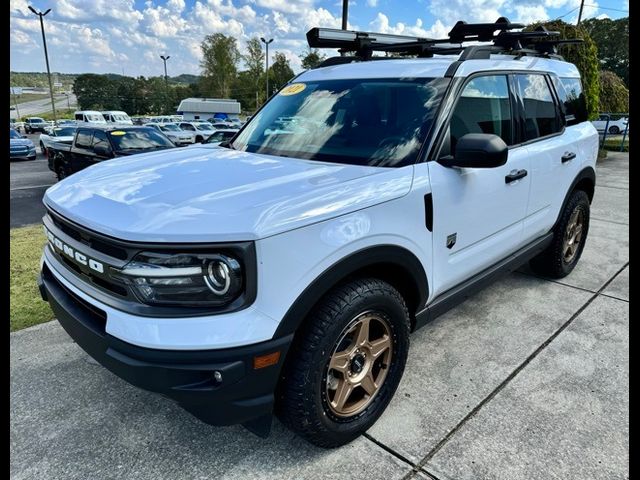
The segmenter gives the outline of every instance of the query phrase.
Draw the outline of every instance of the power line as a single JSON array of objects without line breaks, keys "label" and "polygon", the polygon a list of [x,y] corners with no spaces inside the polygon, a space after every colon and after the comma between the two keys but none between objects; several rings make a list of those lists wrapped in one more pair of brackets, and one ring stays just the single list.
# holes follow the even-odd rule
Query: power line
[{"label": "power line", "polygon": [[574,12],[580,8],[581,7],[575,7],[575,8],[564,14],[556,18],[556,20],[560,19]]},{"label": "power line", "polygon": [[598,8],[596,9],[608,10],[626,13],[630,13],[629,12],[628,10],[617,9],[608,7],[604,7],[597,5],[588,4],[584,4],[584,6]]}]

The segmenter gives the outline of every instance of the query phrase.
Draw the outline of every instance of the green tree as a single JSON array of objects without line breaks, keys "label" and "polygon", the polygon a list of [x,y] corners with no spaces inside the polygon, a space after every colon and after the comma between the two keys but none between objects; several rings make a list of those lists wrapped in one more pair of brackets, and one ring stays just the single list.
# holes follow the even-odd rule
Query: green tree
[{"label": "green tree", "polygon": [[617,113],[625,113],[629,111],[629,91],[620,77],[613,72],[607,71],[600,71],[600,112]]},{"label": "green tree", "polygon": [[201,44],[203,59],[201,62],[201,67],[203,71],[202,88],[205,93],[214,96],[221,98],[228,98],[230,94],[230,89],[237,72],[237,65],[240,58],[240,54],[237,47],[235,38],[219,33],[211,35],[207,35]]},{"label": "green tree", "polygon": [[270,66],[269,70],[270,90],[278,90],[288,82],[294,75],[294,73],[290,66],[289,61],[284,54],[280,52],[275,52],[273,64]]},{"label": "green tree", "polygon": [[566,23],[561,20],[551,20],[553,21],[535,23],[527,26],[525,30],[530,31],[541,25],[545,27],[547,30],[560,32],[560,39],[583,39],[583,42],[579,44],[570,44],[561,46],[559,52],[564,58],[568,62],[574,63],[580,72],[587,105],[587,110],[591,119],[596,118],[599,110],[599,94],[600,90],[599,79],[599,65],[596,46],[589,34],[582,26],[576,26]]},{"label": "green tree", "polygon": [[580,24],[586,30],[597,45],[600,68],[614,73],[623,80],[626,86],[629,87],[629,17],[613,20],[608,18],[602,19],[590,18]]},{"label": "green tree", "polygon": [[75,80],[73,86],[73,93],[76,95],[79,107],[83,110],[120,110],[120,101],[117,90],[117,84],[103,75],[89,74],[81,74]]},{"label": "green tree", "polygon": [[[247,68],[247,71],[243,82],[238,84],[235,90],[237,91],[242,85],[246,88],[250,86],[250,90],[241,98],[250,97],[251,101],[246,105],[241,101],[243,109],[256,109],[261,105],[264,100],[265,93],[263,88],[264,82],[264,55],[260,41],[256,36],[247,41],[247,53],[242,57]],[[234,94],[236,99],[240,100],[240,95]],[[240,72],[239,76],[246,72]],[[258,95],[256,104],[256,92]]]},{"label": "green tree", "polygon": [[309,48],[306,52],[300,55],[301,62],[302,64],[302,68],[306,70],[314,68],[324,60],[326,59],[326,55],[320,53],[318,49],[313,49]]}]

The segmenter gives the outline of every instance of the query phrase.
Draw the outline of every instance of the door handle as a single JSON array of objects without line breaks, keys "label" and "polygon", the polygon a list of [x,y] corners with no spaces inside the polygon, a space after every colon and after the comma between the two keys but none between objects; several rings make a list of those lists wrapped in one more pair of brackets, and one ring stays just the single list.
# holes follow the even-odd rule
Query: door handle
[{"label": "door handle", "polygon": [[576,154],[573,152],[565,152],[565,153],[561,158],[562,163],[565,163],[572,160],[576,157]]},{"label": "door handle", "polygon": [[528,173],[527,170],[522,169],[520,170],[513,170],[509,175],[505,176],[505,183],[509,184],[510,183],[520,179],[526,177]]}]

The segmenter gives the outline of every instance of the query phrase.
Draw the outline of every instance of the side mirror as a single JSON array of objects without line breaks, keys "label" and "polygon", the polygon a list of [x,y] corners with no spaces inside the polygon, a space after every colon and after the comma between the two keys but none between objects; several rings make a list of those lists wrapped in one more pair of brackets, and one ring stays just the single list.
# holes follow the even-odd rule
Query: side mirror
[{"label": "side mirror", "polygon": [[113,156],[112,150],[108,147],[104,145],[96,145],[94,148],[94,153],[99,156],[101,157],[112,158]]},{"label": "side mirror", "polygon": [[498,136],[494,134],[476,133],[470,133],[464,135],[459,139],[455,148],[455,152],[453,156],[449,155],[438,160],[439,163],[446,167],[481,168],[492,168],[501,166],[506,163],[508,154],[508,148],[504,141]]}]

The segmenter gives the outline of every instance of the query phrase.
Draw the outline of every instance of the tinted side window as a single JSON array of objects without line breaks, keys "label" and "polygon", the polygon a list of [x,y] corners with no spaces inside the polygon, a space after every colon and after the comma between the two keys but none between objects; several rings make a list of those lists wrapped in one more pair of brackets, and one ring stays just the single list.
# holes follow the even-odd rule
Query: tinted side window
[{"label": "tinted side window", "polygon": [[91,148],[92,142],[92,130],[83,129],[79,130],[77,135],[76,140],[75,146],[79,148]]},{"label": "tinted side window", "polygon": [[539,74],[518,74],[516,76],[519,86],[520,95],[524,104],[525,122],[525,140],[531,140],[553,134],[560,131],[562,127],[552,95],[548,84],[544,76]]},{"label": "tinted side window", "polygon": [[474,78],[465,86],[457,103],[450,122],[451,148],[451,154],[455,149],[456,142],[466,133],[486,133],[498,135],[509,145],[513,144],[512,133],[512,117],[507,75],[493,75]]},{"label": "tinted side window", "polygon": [[95,149],[96,146],[101,145],[107,148],[111,148],[110,147],[109,141],[105,132],[98,130],[97,129],[94,133],[93,140],[93,148]]},{"label": "tinted side window", "polygon": [[574,125],[588,120],[588,115],[585,96],[582,87],[580,79],[576,78],[561,78],[553,77],[558,96],[564,107],[566,122],[568,126]]}]

